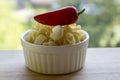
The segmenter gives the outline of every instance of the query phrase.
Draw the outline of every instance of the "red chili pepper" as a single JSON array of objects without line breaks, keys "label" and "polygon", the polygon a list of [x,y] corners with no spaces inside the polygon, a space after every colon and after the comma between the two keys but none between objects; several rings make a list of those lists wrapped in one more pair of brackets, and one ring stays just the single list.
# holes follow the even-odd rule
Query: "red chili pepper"
[{"label": "red chili pepper", "polygon": [[45,13],[37,15],[34,17],[35,20],[40,23],[53,26],[58,25],[64,25],[71,24],[76,22],[78,18],[78,15],[84,12],[85,9],[84,9],[78,13],[77,12],[75,8],[75,7],[70,6],[68,7],[62,8],[57,10]]}]

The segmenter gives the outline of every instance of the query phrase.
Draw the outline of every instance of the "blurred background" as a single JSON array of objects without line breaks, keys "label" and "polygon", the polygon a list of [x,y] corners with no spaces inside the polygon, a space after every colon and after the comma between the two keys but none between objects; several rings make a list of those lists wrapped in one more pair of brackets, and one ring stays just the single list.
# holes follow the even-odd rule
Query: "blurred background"
[{"label": "blurred background", "polygon": [[77,22],[77,24],[79,24],[83,27],[81,28],[85,30],[90,34],[90,38],[89,47],[120,47],[120,0],[0,0],[0,48],[1,50],[8,49],[22,49],[20,41],[20,37],[22,33],[28,29],[33,28],[31,27],[35,26],[35,21],[34,23],[33,17],[34,15],[56,9],[67,6],[73,6],[77,8],[77,10],[80,10],[84,8],[86,9],[85,13],[80,16]]}]

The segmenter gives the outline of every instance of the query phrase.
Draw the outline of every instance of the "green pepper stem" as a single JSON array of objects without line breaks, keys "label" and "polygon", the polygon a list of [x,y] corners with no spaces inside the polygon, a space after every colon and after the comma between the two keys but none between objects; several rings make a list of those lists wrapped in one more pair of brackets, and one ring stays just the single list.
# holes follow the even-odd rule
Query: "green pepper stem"
[{"label": "green pepper stem", "polygon": [[86,10],[84,8],[82,11],[78,11],[77,14],[79,16],[81,14]]}]

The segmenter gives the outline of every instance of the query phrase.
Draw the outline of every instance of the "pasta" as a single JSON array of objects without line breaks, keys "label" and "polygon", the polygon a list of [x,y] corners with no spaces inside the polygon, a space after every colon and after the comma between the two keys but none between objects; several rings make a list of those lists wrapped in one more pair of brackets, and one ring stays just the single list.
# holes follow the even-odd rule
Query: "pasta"
[{"label": "pasta", "polygon": [[53,28],[51,34],[50,33],[50,38],[51,38],[55,41],[56,41],[62,38],[63,36],[63,28],[61,26],[57,26]]},{"label": "pasta", "polygon": [[31,43],[40,45],[53,46],[68,45],[75,44],[80,42],[84,40],[85,36],[81,30],[81,26],[80,25],[76,26],[76,24],[73,24],[61,26],[60,25],[54,26],[50,26],[38,23],[37,26],[32,29],[29,33],[26,38],[26,42],[27,41]]}]

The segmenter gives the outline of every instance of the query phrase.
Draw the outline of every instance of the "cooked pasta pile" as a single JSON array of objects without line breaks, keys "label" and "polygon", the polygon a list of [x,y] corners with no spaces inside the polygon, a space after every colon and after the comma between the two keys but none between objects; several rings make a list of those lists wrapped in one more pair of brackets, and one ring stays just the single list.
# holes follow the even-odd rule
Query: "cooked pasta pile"
[{"label": "cooked pasta pile", "polygon": [[80,25],[76,26],[76,24],[66,25],[62,26],[58,25],[53,27],[53,26],[44,25],[39,23],[38,22],[37,26],[32,29],[27,36],[26,39],[28,42],[35,44],[50,46],[54,46],[67,45],[75,44],[80,42],[84,40],[85,36],[81,30],[81,26]]}]

